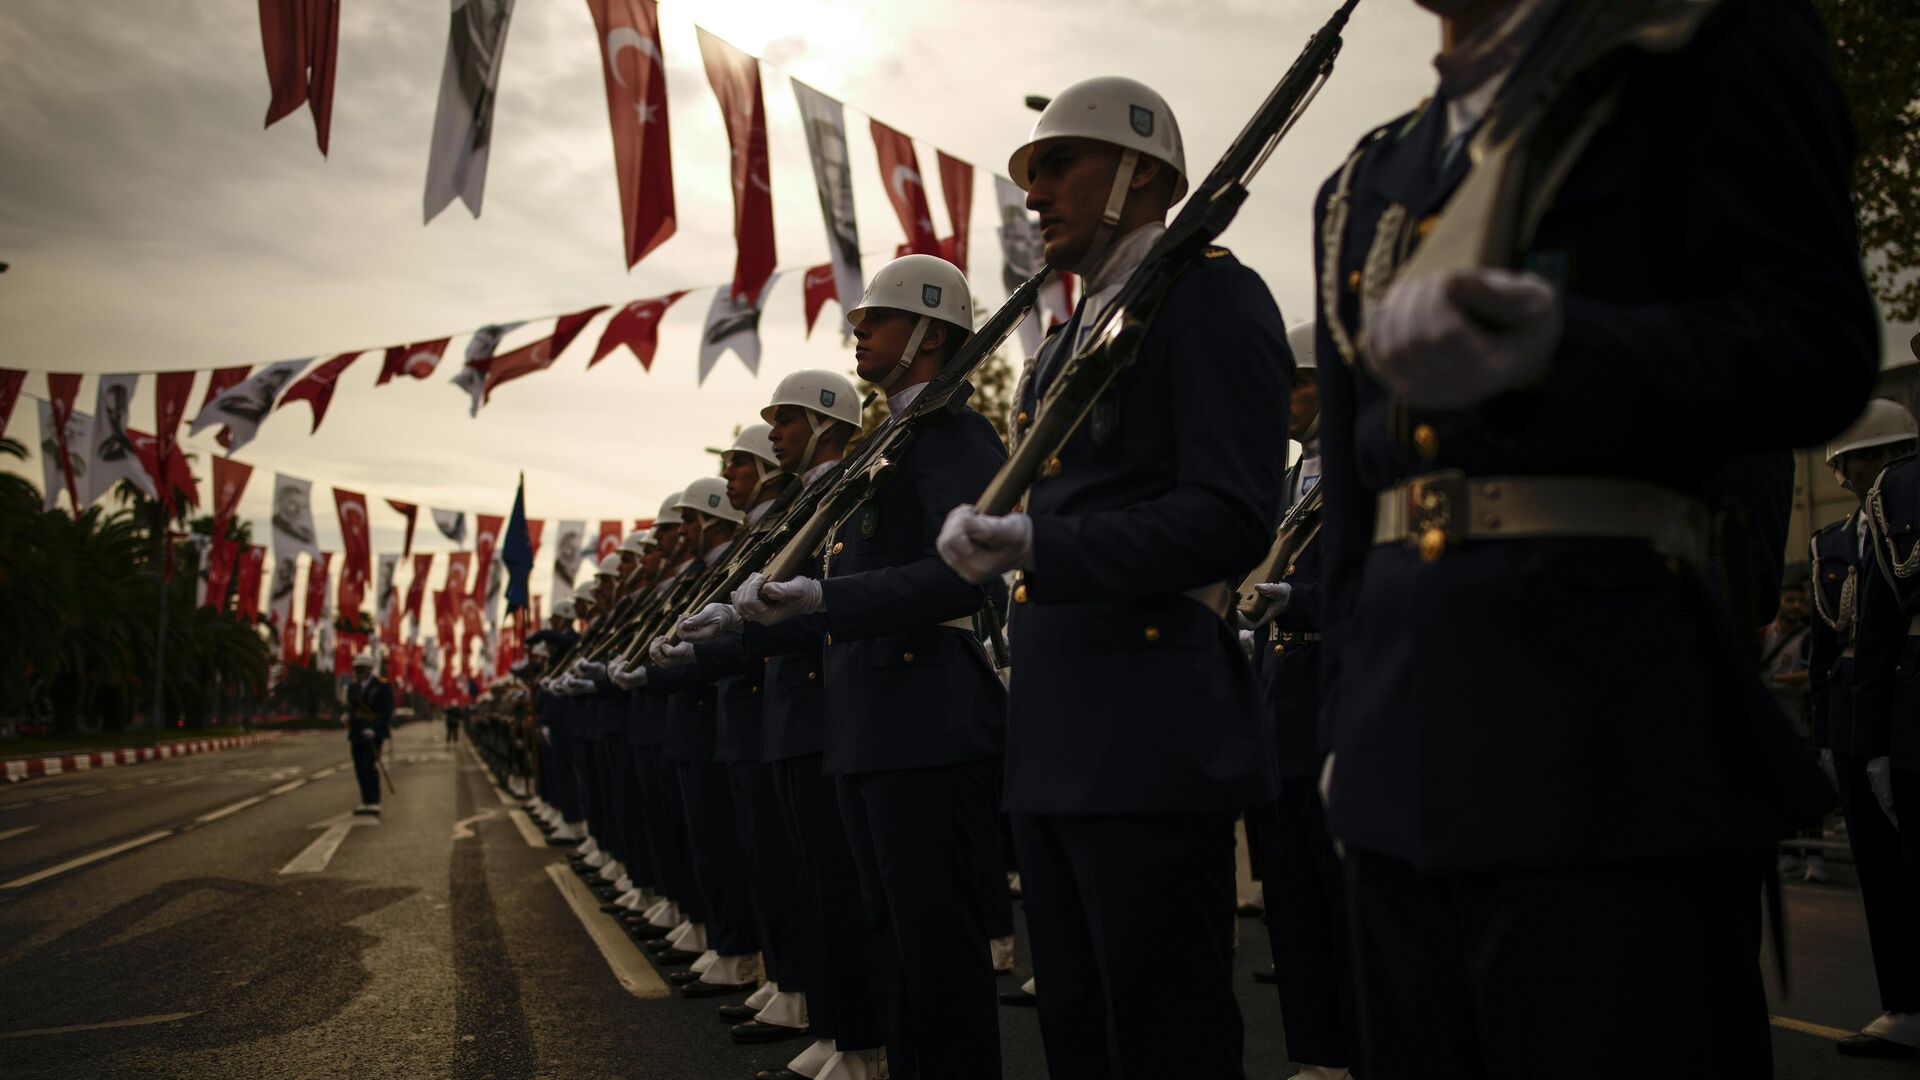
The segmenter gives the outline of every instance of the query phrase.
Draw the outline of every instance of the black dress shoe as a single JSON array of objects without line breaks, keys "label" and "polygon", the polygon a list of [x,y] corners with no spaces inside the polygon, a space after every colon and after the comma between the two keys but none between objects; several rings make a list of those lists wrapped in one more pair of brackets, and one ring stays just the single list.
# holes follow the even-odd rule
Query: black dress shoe
[{"label": "black dress shoe", "polygon": [[737,1044],[766,1044],[809,1035],[809,1029],[784,1026],[751,1021],[733,1026],[730,1031],[730,1038]]},{"label": "black dress shoe", "polygon": [[1277,970],[1272,966],[1267,966],[1262,968],[1258,968],[1253,971],[1253,979],[1257,982],[1265,984],[1277,984]]},{"label": "black dress shoe", "polygon": [[549,846],[562,847],[571,847],[575,846],[580,842],[576,839],[571,839],[555,837],[551,835],[547,837],[546,842]]},{"label": "black dress shoe", "polygon": [[610,901],[600,904],[600,911],[611,914],[618,914],[627,910],[626,908],[616,903]]},{"label": "black dress shoe", "polygon": [[758,983],[726,984],[707,983],[695,981],[682,986],[680,994],[683,998],[696,999],[731,995],[738,993],[748,993],[757,988]]},{"label": "black dress shoe", "polygon": [[1012,991],[1001,992],[998,996],[999,1003],[1004,1006],[1031,1007],[1037,1006],[1037,997],[1023,989],[1017,989]]},{"label": "black dress shoe", "polygon": [[669,948],[655,954],[655,958],[659,963],[671,966],[691,963],[699,958],[702,954],[697,952],[676,948]]},{"label": "black dress shoe", "polygon": [[647,940],[643,946],[651,952],[656,954],[665,951],[674,947],[667,939],[667,935],[663,935],[659,938]]},{"label": "black dress shoe", "polygon": [[1841,1055],[1866,1057],[1895,1058],[1911,1057],[1919,1053],[1915,1047],[1861,1032],[1836,1040],[1836,1049]]},{"label": "black dress shoe", "polygon": [[659,927],[646,920],[642,917],[638,917],[636,912],[636,918],[622,918],[630,935],[641,940],[652,941],[664,939],[670,931],[666,928]]},{"label": "black dress shoe", "polygon": [[696,982],[700,977],[700,973],[691,971],[669,972],[665,977],[666,981],[677,986],[683,986]]},{"label": "black dress shoe", "polygon": [[773,1070],[760,1070],[755,1075],[755,1080],[811,1080],[804,1075],[785,1068]]},{"label": "black dress shoe", "polygon": [[753,1020],[759,1011],[756,1007],[740,1004],[719,1005],[717,1012],[719,1020],[730,1025],[745,1023]]}]

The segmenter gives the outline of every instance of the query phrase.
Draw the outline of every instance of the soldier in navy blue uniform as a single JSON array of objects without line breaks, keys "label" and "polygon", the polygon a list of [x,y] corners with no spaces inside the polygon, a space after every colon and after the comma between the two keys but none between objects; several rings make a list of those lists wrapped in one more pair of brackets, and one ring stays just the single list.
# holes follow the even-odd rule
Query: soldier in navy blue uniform
[{"label": "soldier in navy blue uniform", "polygon": [[[1019,568],[1010,635],[1016,653],[1005,782],[1036,972],[1047,976],[1038,1006],[1050,1070],[1056,1076],[1240,1076],[1243,1030],[1231,983],[1234,912],[1234,819],[1242,809],[1276,797],[1273,745],[1250,668],[1226,616],[1228,595],[1268,548],[1283,500],[1285,410],[1292,367],[1280,314],[1263,281],[1224,249],[1212,248],[1184,270],[1147,332],[1136,361],[1034,482],[1024,512],[990,519],[965,506],[945,522],[940,553],[966,580],[985,581]],[[1048,264],[1083,275],[1086,295],[1064,329],[1048,341],[1019,383],[1015,438],[1031,423],[1052,381],[1164,229],[1167,211],[1186,192],[1185,162],[1175,117],[1159,94],[1131,79],[1099,78],[1073,85],[1054,98],[1008,166],[1038,218]]]},{"label": "soldier in navy blue uniform", "polygon": [[1354,1011],[1343,883],[1316,784],[1327,749],[1320,727],[1321,602],[1320,497],[1316,492],[1322,471],[1313,322],[1290,328],[1287,343],[1296,363],[1288,433],[1302,445],[1301,456],[1284,481],[1288,508],[1280,528],[1290,556],[1274,582],[1255,585],[1266,608],[1253,628],[1252,660],[1273,727],[1280,796],[1249,823],[1249,844],[1262,854],[1265,912],[1289,1059],[1303,1066],[1297,1080],[1343,1080],[1353,1059]]},{"label": "soldier in navy blue uniform", "polygon": [[[1703,570],[1715,555],[1708,498],[1730,457],[1816,443],[1844,427],[1865,403],[1877,365],[1876,331],[1849,206],[1849,118],[1830,74],[1823,30],[1806,0],[1728,0],[1683,50],[1625,60],[1623,91],[1550,201],[1514,267],[1400,274],[1476,156],[1461,150],[1554,8],[1426,2],[1445,20],[1440,89],[1426,105],[1370,134],[1322,189],[1316,205],[1325,486],[1323,707],[1333,740],[1325,787],[1331,831],[1343,845],[1363,1044],[1355,1069],[1369,1079],[1535,1075],[1549,1059],[1556,1077],[1768,1075],[1769,1027],[1755,953],[1753,887],[1777,837],[1817,816],[1830,793],[1755,678],[1750,626],[1739,626]],[[1635,677],[1619,679],[1619,642],[1635,642]]]},{"label": "soldier in navy blue uniform", "polygon": [[353,660],[354,680],[349,686],[347,697],[347,726],[352,758],[361,798],[356,814],[379,815],[381,807],[381,782],[378,761],[382,748],[391,736],[391,725],[395,703],[391,684],[375,672],[376,664],[371,654],[361,653]]},{"label": "soldier in navy blue uniform", "polygon": [[[1914,730],[1920,707],[1913,674],[1920,659],[1920,592],[1913,578],[1920,559],[1913,554],[1920,527],[1920,485],[1914,484],[1916,420],[1903,405],[1875,399],[1859,422],[1828,447],[1828,461],[1863,505],[1842,522],[1821,531],[1813,540],[1816,611],[1813,660],[1826,698],[1825,745],[1830,748],[1866,920],[1883,1014],[1836,1044],[1840,1053],[1861,1056],[1912,1056],[1920,1046],[1920,878],[1913,875],[1913,850],[1920,845],[1920,807],[1912,804],[1920,771],[1920,742]],[[1909,806],[1898,805],[1903,790]]]},{"label": "soldier in navy blue uniform", "polygon": [[[933,550],[948,511],[983,488],[1004,461],[1005,450],[991,422],[969,407],[930,419],[894,465],[894,474],[828,541],[823,575],[768,584],[754,574],[732,598],[740,615],[761,624],[824,613],[827,723],[824,769],[833,776],[871,925],[880,930],[877,991],[898,1011],[888,1033],[888,1062],[903,1075],[980,1079],[1000,1076],[998,1021],[981,866],[999,861],[982,843],[995,835],[993,796],[1003,743],[1005,690],[972,627],[990,595],[960,579]],[[859,376],[884,391],[895,414],[905,409],[972,332],[970,287],[957,268],[932,256],[912,255],[892,261],[877,274],[852,310]],[[880,1063],[868,1060],[865,1072],[832,1075],[875,1075]]]}]

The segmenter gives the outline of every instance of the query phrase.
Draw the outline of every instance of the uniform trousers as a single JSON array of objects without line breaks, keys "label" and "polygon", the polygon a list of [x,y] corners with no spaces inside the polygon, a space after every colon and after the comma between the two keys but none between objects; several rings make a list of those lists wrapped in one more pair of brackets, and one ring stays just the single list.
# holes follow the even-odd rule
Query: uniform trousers
[{"label": "uniform trousers", "polygon": [[604,734],[598,742],[598,763],[605,780],[612,847],[611,855],[630,871],[636,861],[634,852],[635,828],[630,789],[631,759],[624,730],[617,729]]},{"label": "uniform trousers", "polygon": [[806,991],[808,984],[805,950],[797,940],[802,933],[798,908],[799,871],[791,840],[774,786],[772,766],[757,761],[728,763],[736,836],[747,858],[750,889],[766,976],[784,991]]},{"label": "uniform trousers", "polygon": [[565,721],[549,727],[550,743],[543,758],[554,792],[553,798],[549,800],[560,812],[564,822],[578,822],[584,819],[572,757],[573,734]]},{"label": "uniform trousers", "polygon": [[930,1080],[991,1080],[1001,1075],[998,1006],[980,890],[981,840],[993,832],[1000,759],[990,758],[961,764],[844,775],[837,780],[840,805],[870,927],[879,932],[876,993],[892,996],[898,1006],[887,1039],[889,1062],[895,1075]]},{"label": "uniform trousers", "polygon": [[591,736],[580,730],[575,730],[568,742],[568,763],[572,773],[574,787],[577,794],[577,807],[583,820],[596,830],[604,824],[599,818],[599,808],[595,803],[595,794],[591,770]]},{"label": "uniform trousers", "polygon": [[1761,920],[1758,888],[1766,856],[1703,855],[1692,859],[1474,872],[1424,873],[1401,860],[1349,848],[1344,857],[1362,1045],[1353,1069],[1368,1080],[1487,1078],[1491,1080],[1614,1080],[1632,1075],[1737,1080],[1771,1076],[1769,1020],[1758,960]]},{"label": "uniform trousers", "polygon": [[656,791],[649,804],[658,806],[657,862],[662,868],[671,867],[671,874],[660,883],[666,896],[674,902],[688,921],[705,925],[708,921],[708,910],[704,895],[699,889],[692,861],[678,766],[662,760],[660,746],[648,747],[657,779]]},{"label": "uniform trousers", "polygon": [[360,738],[357,734],[350,740],[351,755],[362,803],[368,805],[379,805],[381,801],[381,783],[377,762],[384,740]]},{"label": "uniform trousers", "polygon": [[1001,801],[1000,775],[997,770],[993,778],[994,787],[990,797],[994,813],[975,822],[986,830],[975,841],[976,849],[980,854],[976,867],[982,900],[985,931],[989,940],[1013,936],[1015,931],[1008,873],[1011,864],[1006,833],[1006,815],[998,811]]},{"label": "uniform trousers", "polygon": [[678,762],[675,767],[680,777],[681,796],[685,811],[686,831],[697,890],[704,898],[707,916],[705,924],[708,947],[722,956],[738,956],[758,952],[760,945],[749,882],[747,859],[734,828],[734,812],[727,765],[711,762]]},{"label": "uniform trousers", "polygon": [[1908,823],[1900,834],[1904,849],[1909,886],[1914,896],[1920,896],[1920,771],[1897,771],[1893,772],[1893,792],[1896,810],[1901,822]]},{"label": "uniform trousers", "polygon": [[1350,1065],[1357,1040],[1343,872],[1327,829],[1324,807],[1313,778],[1283,779],[1278,800],[1247,811],[1250,851],[1262,866],[1267,925],[1288,1055],[1296,1063],[1338,1067]]},{"label": "uniform trousers", "polygon": [[1015,813],[1013,823],[1035,973],[1044,977],[1037,1007],[1051,1080],[1114,1080],[1187,1076],[1224,1080],[1242,1077],[1244,1030],[1232,986],[1232,937],[1235,906],[1234,810],[1185,814],[1096,816]]},{"label": "uniform trousers", "polygon": [[823,774],[823,755],[816,753],[774,762],[775,786],[798,854],[801,873],[800,907],[802,963],[809,975],[808,1000],[809,1021],[816,1037],[833,1038],[843,1050],[877,1049],[885,1044],[882,1021],[877,1009],[870,964],[875,934],[866,921],[851,849],[842,819],[835,780]]},{"label": "uniform trousers", "polygon": [[1867,755],[1834,753],[1835,776],[1863,904],[1882,1009],[1894,1012],[1920,1012],[1920,897],[1909,878],[1902,836],[1881,807],[1866,773]]}]

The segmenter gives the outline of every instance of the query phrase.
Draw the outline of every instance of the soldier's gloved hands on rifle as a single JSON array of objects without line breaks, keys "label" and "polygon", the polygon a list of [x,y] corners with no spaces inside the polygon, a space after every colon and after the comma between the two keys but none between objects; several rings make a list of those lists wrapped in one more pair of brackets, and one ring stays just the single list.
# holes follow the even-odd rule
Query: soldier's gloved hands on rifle
[{"label": "soldier's gloved hands on rifle", "polygon": [[581,660],[574,668],[576,675],[591,680],[605,679],[607,675],[607,664]]},{"label": "soldier's gloved hands on rifle", "polygon": [[1252,629],[1241,629],[1238,633],[1239,644],[1248,658],[1252,659],[1255,647],[1255,637]]},{"label": "soldier's gloved hands on rifle", "polygon": [[824,592],[819,580],[807,577],[798,577],[782,582],[768,582],[762,574],[756,572],[750,575],[734,592],[731,599],[738,614],[745,619],[765,625],[770,625],[796,616],[824,611]]},{"label": "soldier's gloved hands on rifle", "polygon": [[699,643],[708,642],[729,634],[737,634],[742,630],[744,622],[735,608],[729,604],[716,602],[709,604],[698,612],[684,617],[677,623],[676,632],[683,641]]},{"label": "soldier's gloved hands on rifle", "polygon": [[943,560],[962,578],[972,584],[981,584],[1009,570],[1029,568],[1033,554],[1032,520],[1026,514],[1017,512],[1003,516],[980,515],[971,504],[961,504],[950,510],[938,536],[936,547]]},{"label": "soldier's gloved hands on rifle", "polygon": [[1890,758],[1885,755],[1870,759],[1866,764],[1865,771],[1875,797],[1883,811],[1896,828],[1900,829],[1900,824],[1895,808],[1891,783]]},{"label": "soldier's gloved hands on rifle", "polygon": [[1259,619],[1250,621],[1235,608],[1234,613],[1235,622],[1242,630],[1254,630],[1266,625],[1285,612],[1290,605],[1292,586],[1288,583],[1259,583],[1254,586],[1256,593],[1268,602]]},{"label": "soldier's gloved hands on rifle", "polygon": [[371,741],[375,738],[375,732],[373,728],[368,727],[360,729],[359,737],[366,740]]},{"label": "soldier's gloved hands on rifle", "polygon": [[1367,320],[1365,348],[1374,375],[1406,405],[1424,409],[1459,409],[1475,406],[1508,391],[1543,383],[1562,330],[1561,298],[1548,281],[1537,274],[1494,268],[1481,269],[1430,275],[1396,283]]},{"label": "soldier's gloved hands on rifle", "polygon": [[589,694],[595,692],[598,688],[594,682],[589,679],[573,676],[567,679],[565,684],[569,694],[574,695]]},{"label": "soldier's gloved hands on rifle", "polygon": [[655,666],[666,667],[682,665],[693,662],[695,650],[692,643],[672,643],[664,636],[657,636],[649,643],[648,656]]},{"label": "soldier's gloved hands on rifle", "polygon": [[543,745],[551,745],[551,730],[549,726],[545,725],[541,725],[538,729],[538,738]]},{"label": "soldier's gloved hands on rifle", "polygon": [[648,669],[644,666],[630,666],[626,659],[616,659],[608,667],[608,678],[622,689],[630,690],[646,685],[648,678]]}]

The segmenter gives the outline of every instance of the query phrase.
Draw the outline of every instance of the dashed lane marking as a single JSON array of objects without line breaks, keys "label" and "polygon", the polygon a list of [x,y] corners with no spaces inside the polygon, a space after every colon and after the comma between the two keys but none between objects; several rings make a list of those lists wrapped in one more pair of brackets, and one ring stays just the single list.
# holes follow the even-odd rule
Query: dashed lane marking
[{"label": "dashed lane marking", "polygon": [[18,889],[161,839],[173,834],[173,830],[169,829],[155,832],[74,858],[58,865],[0,884],[0,890]]},{"label": "dashed lane marking", "polygon": [[186,786],[206,780],[207,776],[204,774],[197,774],[173,780],[167,783],[167,786],[180,787]]},{"label": "dashed lane marking", "polygon": [[285,794],[300,787],[305,785],[308,781],[305,779],[298,779],[273,788],[267,794],[270,796],[277,796]]},{"label": "dashed lane marking", "polygon": [[[545,850],[548,846],[544,838],[525,811],[517,808],[508,811],[508,816],[528,846],[536,849]],[[4,839],[4,834],[0,834],[0,839]]]},{"label": "dashed lane marking", "polygon": [[75,797],[73,793],[68,793],[55,796],[45,797],[37,801],[43,805],[57,803],[71,799]]},{"label": "dashed lane marking", "polygon": [[668,996],[668,989],[651,964],[612,919],[598,909],[599,902],[571,870],[557,863],[550,863],[544,868],[607,962],[616,980],[632,995],[644,999],[662,999]]},{"label": "dashed lane marking", "polygon": [[1839,1040],[1854,1034],[1853,1032],[1801,1020],[1776,1015],[1769,1017],[1773,1026],[1831,1040]]},{"label": "dashed lane marking", "polygon": [[251,797],[199,816],[195,819],[197,823],[205,824],[219,819],[264,801],[266,795]]},{"label": "dashed lane marking", "polygon": [[28,825],[10,829],[0,830],[0,841],[24,834],[39,827],[36,825]]},{"label": "dashed lane marking", "polygon": [[197,1011],[167,1014],[160,1014],[123,1020],[48,1028],[31,1029],[9,1032],[0,1032],[0,1039],[28,1037],[131,1027],[173,1022],[197,1015]]}]

